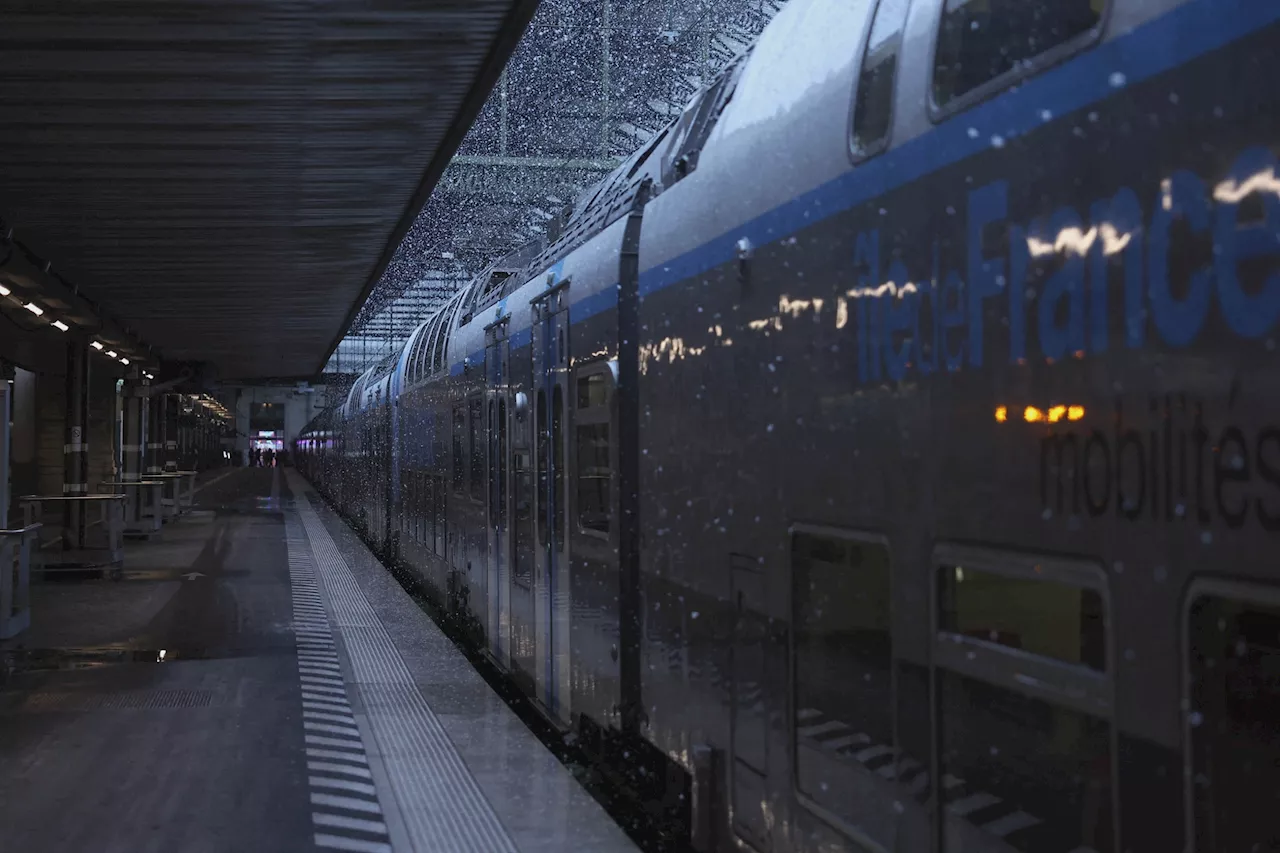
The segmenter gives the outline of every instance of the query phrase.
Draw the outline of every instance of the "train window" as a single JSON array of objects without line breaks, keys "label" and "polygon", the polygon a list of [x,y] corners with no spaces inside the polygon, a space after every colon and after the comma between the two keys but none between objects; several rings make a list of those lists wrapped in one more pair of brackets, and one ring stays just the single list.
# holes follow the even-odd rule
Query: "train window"
[{"label": "train window", "polygon": [[423,349],[424,376],[432,375],[440,368],[435,359],[436,345],[441,336],[443,321],[443,313],[438,311],[429,328],[429,335]]},{"label": "train window", "polygon": [[484,500],[484,482],[485,446],[482,439],[482,400],[478,397],[472,397],[468,402],[470,457],[469,488],[472,499],[479,501]]},{"label": "train window", "polygon": [[855,96],[852,131],[853,154],[859,158],[869,157],[884,149],[887,144],[891,125],[896,76],[896,68],[909,0],[879,0],[865,48]]},{"label": "train window", "polygon": [[434,319],[428,322],[421,335],[415,361],[415,375],[418,380],[426,378],[430,373],[429,358],[430,340],[435,324]]},{"label": "train window", "polygon": [[566,498],[564,468],[564,415],[563,394],[560,386],[556,385],[553,391],[550,442],[551,446],[552,484],[552,523],[557,552],[563,552],[565,536],[565,512]]},{"label": "train window", "polygon": [[436,478],[424,473],[422,476],[421,513],[424,523],[423,534],[423,543],[430,551],[434,551],[434,540],[437,521],[435,514],[435,508],[436,504],[435,493]]},{"label": "train window", "polygon": [[1217,584],[1194,591],[1190,599],[1187,628],[1188,672],[1189,792],[1195,850],[1229,853],[1280,849],[1280,825],[1274,817],[1280,788],[1280,678],[1280,592],[1231,584]]},{"label": "train window", "polygon": [[1100,591],[1037,578],[1013,577],[971,567],[953,566],[942,573],[940,593],[940,630],[1075,664],[1082,664],[1098,671],[1105,671],[1105,630]]},{"label": "train window", "polygon": [[462,494],[464,490],[465,477],[464,432],[466,428],[464,407],[460,404],[454,406],[452,414],[452,487],[455,493]]},{"label": "train window", "polygon": [[420,331],[415,340],[407,368],[410,382],[417,382],[422,377],[422,353],[425,346],[426,337],[429,330],[429,326]]},{"label": "train window", "polygon": [[548,542],[547,506],[548,484],[548,430],[545,389],[537,391],[535,412],[536,460],[536,472],[535,489],[537,497],[535,504],[537,543],[538,547],[545,547]]},{"label": "train window", "polygon": [[439,371],[448,367],[445,361],[448,336],[448,325],[445,321],[447,315],[451,309],[451,303],[441,308],[439,328],[434,347],[433,360],[435,370]]},{"label": "train window", "polygon": [[578,393],[577,406],[580,410],[607,405],[608,381],[604,373],[595,373],[590,375],[579,378],[577,383]]},{"label": "train window", "polygon": [[886,782],[895,775],[892,690],[891,579],[889,549],[882,538],[864,534],[798,526],[793,531],[791,544],[793,629],[794,727],[797,788],[807,801],[889,848],[893,846],[893,791]]},{"label": "train window", "polygon": [[577,425],[578,474],[577,489],[579,521],[584,529],[608,533],[610,526],[610,490],[611,480],[609,423]]},{"label": "train window", "polygon": [[533,473],[529,468],[530,457],[527,449],[514,446],[511,455],[511,465],[513,517],[512,531],[514,556],[512,580],[528,589],[531,585],[533,574]]},{"label": "train window", "polygon": [[990,90],[1024,72],[1034,64],[1047,64],[1060,58],[1099,32],[1106,0],[1059,0],[1049,3],[1020,0],[946,0],[936,44],[933,80],[934,105],[941,108],[971,93]]},{"label": "train window", "polygon": [[434,553],[443,558],[446,554],[447,497],[446,482],[445,477],[434,477],[435,483],[435,497],[434,512],[435,522]]},{"label": "train window", "polygon": [[406,476],[407,480],[407,499],[409,519],[409,536],[412,541],[416,542],[420,541],[419,530],[419,511],[418,484],[416,472],[408,472]]},{"label": "train window", "polygon": [[[496,509],[495,516],[500,530],[505,529],[507,524],[508,471],[507,466],[507,408],[505,399],[500,399],[497,405],[496,423],[497,437],[497,442],[495,446],[495,464],[497,475],[495,483],[495,503]],[[491,403],[491,417],[493,412]]]},{"label": "train window", "polygon": [[576,490],[578,521],[583,530],[607,535],[610,531],[612,515],[612,480],[611,419],[609,392],[609,373],[597,368],[591,373],[579,376],[577,380],[577,412],[575,425],[577,480]]},{"label": "train window", "polygon": [[731,61],[685,111],[672,130],[670,144],[664,158],[662,180],[664,186],[670,186],[684,177],[695,169],[701,151],[720,117],[733,98],[750,50]]},{"label": "train window", "polygon": [[408,539],[413,540],[413,503],[412,480],[410,473],[406,467],[401,469],[401,480],[400,485],[404,535]]},{"label": "train window", "polygon": [[1115,850],[1111,785],[1111,726],[1106,720],[949,671],[939,673],[940,735],[940,767],[947,818],[944,848],[947,852],[990,849],[995,837],[1004,842],[1003,851],[1090,850],[1105,853]]},{"label": "train window", "polygon": [[938,765],[944,818],[944,849],[949,852],[988,849],[999,840],[1002,850],[1087,849],[1102,853],[1116,850],[1113,780],[1111,680],[1108,671],[1105,578],[1098,569],[1078,562],[943,545],[936,553],[938,593],[937,628],[934,655],[939,727]]}]

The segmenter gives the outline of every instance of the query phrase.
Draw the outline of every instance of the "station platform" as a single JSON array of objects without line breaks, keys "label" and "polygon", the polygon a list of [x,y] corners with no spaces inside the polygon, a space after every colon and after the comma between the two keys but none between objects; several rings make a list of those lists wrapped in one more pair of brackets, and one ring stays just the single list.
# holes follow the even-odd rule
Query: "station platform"
[{"label": "station platform", "polygon": [[454,645],[292,469],[236,469],[204,484],[196,496],[197,514],[167,526],[159,540],[127,544],[123,579],[64,579],[32,585],[32,628],[0,647],[0,851],[206,852],[343,850],[502,853],[554,851],[636,851],[628,837],[495,693]]}]

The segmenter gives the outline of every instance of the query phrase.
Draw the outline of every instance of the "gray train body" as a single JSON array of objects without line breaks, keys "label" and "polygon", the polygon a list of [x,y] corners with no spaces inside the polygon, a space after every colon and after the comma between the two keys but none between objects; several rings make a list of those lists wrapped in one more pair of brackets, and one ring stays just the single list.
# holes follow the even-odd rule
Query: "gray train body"
[{"label": "gray train body", "polygon": [[556,723],[651,775],[702,851],[1244,851],[1280,845],[1273,804],[1280,791],[1280,602],[1273,547],[1280,527],[1280,369],[1275,344],[1280,306],[1280,5],[1262,0],[1125,0],[1019,4],[1008,0],[792,0],[751,49],[657,139],[580,199],[556,240],[503,259],[416,331],[401,353],[358,380],[345,404],[321,417],[299,441],[300,465],[386,556],[410,570]]}]

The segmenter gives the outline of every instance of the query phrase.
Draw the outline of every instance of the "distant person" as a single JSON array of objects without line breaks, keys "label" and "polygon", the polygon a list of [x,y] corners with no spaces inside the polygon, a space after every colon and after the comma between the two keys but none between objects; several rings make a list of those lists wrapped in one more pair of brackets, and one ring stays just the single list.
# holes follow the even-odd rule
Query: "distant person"
[{"label": "distant person", "polygon": [[274,451],[270,448],[266,448],[264,451],[265,463],[265,467],[274,467]]}]

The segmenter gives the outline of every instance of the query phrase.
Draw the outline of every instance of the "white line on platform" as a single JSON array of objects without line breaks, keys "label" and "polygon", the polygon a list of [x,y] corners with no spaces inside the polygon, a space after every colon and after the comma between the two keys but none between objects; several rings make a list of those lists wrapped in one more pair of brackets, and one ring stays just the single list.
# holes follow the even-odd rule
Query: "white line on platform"
[{"label": "white line on platform", "polygon": [[349,713],[344,714],[336,713],[328,713],[310,710],[304,710],[303,715],[304,719],[310,719],[314,720],[347,723],[354,726],[355,722],[354,717]]},{"label": "white line on platform", "polygon": [[327,761],[307,761],[307,767],[309,771],[318,772],[336,773],[371,780],[373,776],[368,769],[361,767],[349,766]]},{"label": "white line on platform", "polygon": [[319,847],[356,853],[392,853],[393,848],[387,843],[316,833],[314,837],[314,843]]},{"label": "white line on platform", "polygon": [[363,764],[367,764],[367,759],[363,752],[356,752],[338,751],[326,749],[312,748],[308,748],[305,750],[308,757],[321,759],[342,760],[346,760]]},{"label": "white line on platform", "polygon": [[376,797],[376,791],[373,785],[366,782],[359,782],[350,780],[320,776],[310,776],[307,781],[312,788],[324,788],[362,794],[372,797]]},{"label": "white line on platform", "polygon": [[359,739],[360,733],[356,727],[352,726],[340,726],[327,723],[304,720],[303,726],[306,731],[318,732],[329,734],[348,736]]},{"label": "white line on platform", "polygon": [[312,814],[313,822],[319,826],[332,827],[374,833],[386,833],[386,824],[379,821],[318,812]]},{"label": "white line on platform", "polygon": [[363,750],[363,744],[358,740],[353,741],[340,739],[319,735],[305,734],[304,739],[305,743],[317,746],[345,748],[355,750]]},{"label": "white line on platform", "polygon": [[332,701],[302,701],[303,708],[316,710],[342,712],[351,713],[350,705],[343,701],[336,699]]},{"label": "white line on platform", "polygon": [[312,792],[310,798],[312,805],[323,806],[373,814],[381,814],[381,808],[377,802],[338,795]]}]

